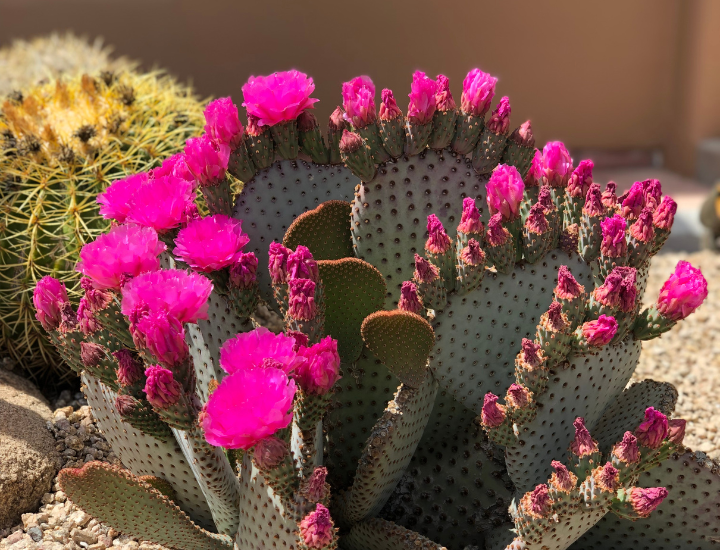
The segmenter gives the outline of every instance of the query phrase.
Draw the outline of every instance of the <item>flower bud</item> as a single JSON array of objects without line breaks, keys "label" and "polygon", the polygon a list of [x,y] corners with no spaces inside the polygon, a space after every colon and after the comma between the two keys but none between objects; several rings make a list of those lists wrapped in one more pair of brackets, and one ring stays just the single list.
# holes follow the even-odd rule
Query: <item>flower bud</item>
[{"label": "flower bud", "polygon": [[413,283],[409,281],[404,281],[401,286],[401,296],[398,305],[398,309],[411,312],[419,315],[423,315],[424,309],[423,304],[417,290],[417,286]]},{"label": "flower bud", "polygon": [[272,242],[269,247],[269,254],[268,269],[270,273],[272,284],[278,285],[287,282],[287,261],[288,257],[292,251],[281,244],[282,243]]},{"label": "flower bud", "polygon": [[612,258],[625,256],[627,252],[627,246],[625,233],[627,224],[626,220],[620,216],[616,215],[607,218],[601,222],[602,238],[601,249],[602,255]]},{"label": "flower bud", "polygon": [[83,364],[88,367],[93,367],[98,365],[105,357],[105,351],[103,347],[97,344],[89,342],[80,342],[80,357]]},{"label": "flower bud", "polygon": [[148,367],[144,372],[147,378],[144,390],[148,400],[153,406],[161,409],[173,405],[178,402],[183,391],[181,386],[174,378],[172,371],[157,365]]},{"label": "flower bud", "polygon": [[645,412],[645,420],[638,427],[635,432],[638,442],[642,445],[651,449],[657,449],[663,442],[669,432],[668,420],[666,416],[652,407],[648,407]]},{"label": "flower bud", "polygon": [[317,307],[315,301],[315,294],[316,284],[312,280],[306,279],[294,279],[287,282],[289,286],[288,313],[293,319],[308,321],[314,319],[317,313]]},{"label": "flower bud", "polygon": [[563,143],[558,141],[554,141],[547,143],[543,149],[543,162],[542,171],[544,184],[548,185],[555,188],[566,187],[572,170],[572,160],[568,151]]},{"label": "flower bud", "polygon": [[519,216],[519,207],[524,195],[524,183],[517,169],[513,166],[503,164],[499,164],[493,171],[486,185],[488,207],[491,215],[498,213],[502,214],[503,221],[511,221],[515,219]]},{"label": "flower bud", "polygon": [[269,470],[278,466],[289,453],[288,445],[282,440],[276,437],[271,436],[261,440],[255,445],[253,453],[253,460],[259,469],[264,470]]},{"label": "flower bud", "polygon": [[57,329],[62,321],[61,316],[61,311],[62,305],[68,301],[67,291],[64,284],[54,278],[49,276],[44,276],[37,284],[33,293],[33,302],[36,309],[36,317],[45,330],[49,331]]},{"label": "flower bud", "polygon": [[595,347],[602,347],[610,343],[617,331],[618,324],[614,317],[605,315],[601,315],[598,319],[584,323],[582,326],[582,332],[589,345]]},{"label": "flower bud", "polygon": [[593,177],[592,173],[594,164],[591,160],[582,160],[571,174],[568,183],[567,190],[567,194],[572,197],[583,198],[587,195],[589,188],[593,181]]},{"label": "flower bud", "polygon": [[326,394],[340,378],[339,372],[340,362],[337,346],[337,341],[328,336],[309,348],[301,348],[298,354],[308,359],[296,368],[295,377],[303,391],[307,394],[320,395]]},{"label": "flower bud", "polygon": [[436,109],[435,96],[437,92],[437,83],[433,80],[427,77],[425,73],[421,71],[416,71],[413,75],[413,79],[409,96],[410,99],[407,116],[411,123],[423,125],[431,122]]},{"label": "flower bud", "polygon": [[456,231],[467,234],[477,233],[482,234],[484,231],[484,227],[480,219],[480,212],[476,205],[475,200],[471,197],[466,197],[463,201],[463,209],[460,223]]},{"label": "flower bud", "polygon": [[318,503],[315,511],[309,513],[299,524],[299,531],[304,543],[308,548],[319,549],[329,545],[332,541],[334,534],[334,527],[329,510],[323,504]]},{"label": "flower bud", "polygon": [[658,228],[669,232],[672,227],[677,209],[677,204],[670,196],[664,196],[660,204],[653,214],[653,225]]},{"label": "flower bud", "polygon": [[497,82],[496,78],[476,68],[471,70],[464,79],[463,84],[463,90],[461,98],[461,108],[464,113],[475,116],[483,116],[489,109],[495,93],[495,89]]},{"label": "flower bud", "polygon": [[687,261],[679,261],[674,272],[663,285],[660,291],[657,303],[657,310],[666,318],[676,321],[685,318],[696,310],[703,302],[708,295],[707,282],[702,274],[701,270],[693,267]]},{"label": "flower bud", "polygon": [[381,104],[379,110],[379,118],[384,121],[391,121],[403,115],[394,98],[393,93],[390,89],[383,89],[381,93]]},{"label": "flower bud", "polygon": [[319,273],[317,263],[314,259],[312,254],[308,248],[302,245],[298,245],[295,251],[290,253],[287,258],[287,280],[298,279],[309,279],[316,283],[319,281]]}]

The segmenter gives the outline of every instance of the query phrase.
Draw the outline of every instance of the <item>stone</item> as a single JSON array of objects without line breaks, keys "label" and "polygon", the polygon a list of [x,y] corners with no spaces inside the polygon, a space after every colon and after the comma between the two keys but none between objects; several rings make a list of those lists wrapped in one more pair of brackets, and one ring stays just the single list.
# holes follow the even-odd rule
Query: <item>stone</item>
[{"label": "stone", "polygon": [[43,533],[42,531],[39,527],[35,526],[27,530],[27,534],[29,534],[33,541],[38,542],[40,542],[43,538]]},{"label": "stone", "polygon": [[100,542],[88,546],[88,550],[106,550],[106,545]]},{"label": "stone", "polygon": [[23,539],[24,534],[22,530],[13,533],[3,540],[8,546],[10,546]]},{"label": "stone", "polygon": [[68,522],[77,527],[82,527],[86,525],[90,520],[90,516],[81,510],[77,510],[68,516]]},{"label": "stone", "polygon": [[97,543],[97,536],[88,530],[75,528],[70,532],[70,537],[77,543],[81,544],[85,543],[88,545]]},{"label": "stone", "polygon": [[61,503],[65,502],[67,498],[64,492],[63,491],[59,491],[55,493],[54,498],[55,502],[57,502]]},{"label": "stone", "polygon": [[12,526],[20,520],[21,514],[37,509],[44,494],[49,492],[56,472],[58,458],[55,449],[55,441],[45,424],[52,419],[52,414],[44,398],[31,382],[8,371],[0,370],[0,418],[2,422],[0,429],[0,508],[0,529]]}]

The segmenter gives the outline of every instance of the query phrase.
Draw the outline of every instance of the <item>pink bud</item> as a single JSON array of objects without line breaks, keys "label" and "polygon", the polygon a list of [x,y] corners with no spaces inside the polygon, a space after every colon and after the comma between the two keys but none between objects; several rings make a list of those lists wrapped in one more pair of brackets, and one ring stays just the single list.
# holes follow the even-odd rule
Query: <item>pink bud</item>
[{"label": "pink bud", "polygon": [[78,306],[77,315],[77,323],[79,326],[82,333],[87,336],[93,334],[102,327],[93,313],[86,298],[82,298]]},{"label": "pink bud", "polygon": [[345,129],[344,128],[339,144],[339,149],[343,152],[349,154],[353,153],[357,151],[363,146],[363,142],[362,138],[358,135]]},{"label": "pink bud", "polygon": [[414,278],[419,283],[431,283],[439,278],[439,269],[433,264],[426,259],[415,253],[414,261],[415,259],[415,265]]},{"label": "pink bud", "polygon": [[615,492],[620,485],[619,474],[619,470],[614,467],[611,462],[607,462],[603,467],[596,469],[593,473],[593,477],[598,485],[604,490],[610,492]]},{"label": "pink bud", "polygon": [[637,218],[641,212],[644,206],[644,195],[642,182],[635,182],[631,187],[626,197],[622,202],[622,206],[621,215],[628,220],[633,220]]},{"label": "pink bud", "polygon": [[307,515],[299,524],[299,531],[305,545],[310,548],[319,549],[329,545],[332,541],[334,534],[334,527],[329,510],[323,504],[318,503],[315,510]]},{"label": "pink bud", "polygon": [[605,315],[601,315],[598,319],[584,323],[582,326],[582,333],[590,346],[598,347],[602,347],[610,343],[617,331],[618,325],[614,317]]},{"label": "pink bud", "polygon": [[92,367],[97,366],[105,357],[105,351],[103,347],[97,344],[89,342],[80,342],[80,357],[82,362],[85,366]]},{"label": "pink bud", "polygon": [[317,263],[314,259],[312,254],[308,248],[302,245],[298,245],[295,251],[289,254],[287,260],[287,280],[298,279],[309,279],[317,283],[319,280],[319,273]]},{"label": "pink bud", "polygon": [[115,401],[115,408],[118,413],[122,418],[126,418],[132,415],[135,411],[138,404],[138,400],[130,395],[118,395]]},{"label": "pink bud", "polygon": [[509,139],[521,146],[530,147],[535,147],[535,138],[532,129],[530,120],[526,120],[522,125],[512,132]]},{"label": "pink bud", "polygon": [[524,182],[526,188],[533,187],[540,187],[543,172],[542,169],[542,153],[536,149],[529,169],[525,177]]},{"label": "pink bud", "polygon": [[148,401],[155,407],[162,409],[178,402],[183,391],[181,386],[174,378],[172,371],[157,365],[148,367],[144,372],[147,378],[144,390]]},{"label": "pink bud", "polygon": [[584,419],[582,417],[578,417],[574,422],[575,432],[575,437],[569,448],[577,457],[582,458],[598,451],[598,445],[592,438],[584,423]]},{"label": "pink bud", "polygon": [[562,312],[562,306],[558,301],[553,301],[549,307],[548,312],[544,315],[546,322],[546,326],[555,331],[563,331],[568,325],[567,317]]},{"label": "pink bud", "polygon": [[462,249],[459,255],[460,259],[466,264],[472,266],[478,266],[484,264],[486,260],[485,254],[480,247],[479,243],[474,239],[470,239],[466,247]]},{"label": "pink bud", "polygon": [[484,402],[481,413],[481,420],[483,425],[490,428],[499,426],[504,422],[506,414],[503,407],[497,404],[498,398],[497,396],[491,393],[487,393],[484,397]]},{"label": "pink bud", "polygon": [[549,495],[549,491],[548,486],[544,484],[540,484],[534,489],[530,495],[530,509],[531,515],[538,518],[547,516],[550,514],[552,506],[552,501]]},{"label": "pink bud", "polygon": [[668,422],[669,431],[668,440],[677,445],[680,445],[683,441],[685,434],[686,424],[686,420],[682,419],[673,419]]},{"label": "pink bud", "polygon": [[568,151],[563,143],[558,141],[553,141],[546,144],[543,150],[543,182],[551,187],[557,188],[567,186],[570,175],[572,171],[572,160]]},{"label": "pink bud", "polygon": [[613,455],[626,464],[634,464],[639,462],[640,458],[637,439],[631,432],[626,431],[621,442],[613,446],[612,453]]},{"label": "pink bud", "polygon": [[287,282],[287,260],[292,251],[281,244],[282,243],[272,242],[269,247],[269,256],[268,269],[270,273],[272,284],[277,285]]},{"label": "pink bud", "polygon": [[289,289],[288,308],[288,313],[293,319],[308,321],[314,319],[317,313],[317,307],[315,301],[315,294],[316,284],[312,280],[306,279],[293,279],[288,282]]},{"label": "pink bud", "polygon": [[326,480],[328,473],[327,467],[316,467],[302,490],[302,493],[305,498],[311,502],[317,502],[326,498],[328,494],[328,488],[326,485]]},{"label": "pink bud", "polygon": [[541,204],[545,210],[546,214],[556,211],[557,209],[552,199],[550,187],[547,185],[543,185],[539,191],[538,198],[537,202]]},{"label": "pink bud", "polygon": [[307,109],[314,109],[314,103],[319,100],[310,97],[315,88],[313,79],[305,74],[296,70],[277,72],[267,76],[251,76],[242,88],[244,99],[242,106],[246,108],[248,115],[256,117],[260,126],[273,126],[282,122],[296,120],[299,114]]},{"label": "pink bud", "polygon": [[410,100],[408,108],[408,118],[411,123],[422,125],[431,122],[433,116],[436,109],[435,96],[437,89],[437,83],[428,77],[421,71],[416,71],[413,75],[413,79],[409,96]]},{"label": "pink bud", "polygon": [[404,281],[401,286],[401,295],[398,304],[398,309],[411,312],[420,315],[424,313],[424,308],[423,303],[418,293],[416,285],[409,281]]},{"label": "pink bud", "polygon": [[551,465],[555,470],[551,478],[550,484],[556,489],[565,492],[571,491],[575,486],[577,482],[577,478],[572,474],[569,471],[565,465],[558,461],[552,460]]},{"label": "pink bud", "polygon": [[556,298],[563,300],[572,300],[582,295],[585,291],[584,287],[578,283],[568,268],[569,267],[562,265],[558,271],[558,283],[554,291]]},{"label": "pink bud", "polygon": [[86,277],[82,277],[80,281],[81,287],[85,292],[84,296],[91,311],[96,312],[101,311],[108,307],[113,300],[113,296],[111,292],[104,290],[99,290],[95,288],[92,280]]},{"label": "pink bud", "polygon": [[708,295],[707,283],[700,269],[692,267],[690,263],[681,260],[677,265],[674,272],[662,286],[657,302],[657,309],[665,318],[677,321],[685,318],[695,311],[703,302]]},{"label": "pink bud", "polygon": [[487,129],[496,134],[504,134],[508,133],[511,110],[509,99],[509,97],[503,96],[497,105],[486,125]]},{"label": "pink bud", "polygon": [[276,437],[271,436],[261,440],[256,444],[253,453],[253,460],[259,469],[264,470],[269,470],[278,466],[289,453],[289,451],[287,443]]},{"label": "pink bud", "polygon": [[667,417],[662,413],[654,409],[654,407],[648,407],[645,412],[645,420],[638,427],[635,432],[638,442],[642,445],[651,449],[656,449],[662,445],[663,441],[667,436],[669,432],[669,426]]},{"label": "pink bud", "polygon": [[343,107],[345,111],[344,118],[354,126],[361,129],[376,121],[375,94],[375,87],[370,77],[363,75],[354,78],[347,82],[343,83],[342,87]]},{"label": "pink bud", "polygon": [[652,179],[643,181],[644,196],[645,206],[653,212],[656,210],[660,203],[662,195],[662,189],[660,181],[656,179]]},{"label": "pink bud", "polygon": [[476,68],[471,70],[464,79],[463,84],[463,91],[461,99],[461,109],[466,114],[476,116],[483,116],[489,109],[495,93],[495,89],[498,79]]},{"label": "pink bud", "polygon": [[243,133],[243,127],[239,119],[237,106],[232,101],[231,97],[225,97],[210,102],[205,109],[204,114],[206,122],[205,131],[214,140],[227,145],[234,150],[242,143]]},{"label": "pink bud", "polygon": [[648,517],[663,501],[669,494],[667,489],[663,487],[649,488],[633,487],[629,489],[629,500],[635,512],[641,517]]},{"label": "pink bud", "polygon": [[655,227],[669,232],[672,227],[677,209],[677,204],[670,196],[664,196],[660,204],[654,213],[653,218],[653,223]]},{"label": "pink bud", "polygon": [[591,160],[582,160],[571,174],[569,179],[566,192],[569,196],[582,198],[586,196],[590,185],[593,181],[593,177],[592,173],[594,164]]},{"label": "pink bud", "polygon": [[78,324],[77,316],[70,302],[63,302],[60,307],[60,323],[58,330],[64,333],[71,332],[77,329],[77,322]]},{"label": "pink bud", "polygon": [[224,178],[228,165],[230,153],[230,147],[224,143],[213,141],[207,133],[201,136],[190,138],[186,141],[184,152],[187,165],[201,186],[211,186],[219,184]]},{"label": "pink bud", "polygon": [[444,229],[442,223],[436,215],[430,214],[427,219],[427,230],[429,235],[425,245],[426,250],[431,253],[440,255],[445,253],[451,247],[451,241]]},{"label": "pink bud", "polygon": [[521,343],[522,349],[523,359],[525,363],[532,367],[538,367],[543,359],[540,354],[542,346],[533,342],[531,339],[523,338]]},{"label": "pink bud", "polygon": [[619,306],[622,311],[628,313],[634,311],[637,297],[637,271],[635,268],[623,267],[615,268],[622,272],[623,278],[620,291],[620,301]]},{"label": "pink bud", "polygon": [[602,254],[607,257],[621,257],[626,255],[627,251],[626,235],[625,234],[627,223],[625,219],[618,215],[607,218],[601,222],[602,237],[601,250]]},{"label": "pink bud", "polygon": [[506,400],[509,404],[516,408],[526,408],[530,403],[530,393],[527,388],[520,384],[514,383],[513,382],[507,391]]},{"label": "pink bud", "polygon": [[106,219],[113,219],[120,223],[125,222],[127,216],[131,209],[131,202],[133,198],[138,192],[138,190],[148,182],[149,178],[148,174],[143,172],[131,175],[123,179],[114,181],[106,190],[98,195],[96,202],[100,205],[99,212],[102,217]]},{"label": "pink bud", "polygon": [[620,304],[620,299],[621,287],[623,280],[622,272],[615,268],[606,278],[604,284],[594,290],[593,294],[595,299],[600,303],[610,308],[617,308]]},{"label": "pink bud", "polygon": [[131,386],[140,381],[143,375],[143,366],[141,362],[136,359],[130,350],[126,349],[122,349],[112,353],[118,363],[117,374],[117,378],[120,385],[124,387]]},{"label": "pink bud", "polygon": [[337,346],[337,341],[328,336],[309,348],[301,348],[298,354],[308,359],[297,367],[295,377],[303,391],[307,394],[322,395],[326,394],[340,378],[339,372],[340,362]]},{"label": "pink bud", "polygon": [[319,127],[319,124],[315,115],[310,111],[303,111],[298,117],[297,122],[297,126],[299,131],[303,132],[307,132],[315,129]]},{"label": "pink bud", "polygon": [[449,86],[449,80],[445,75],[439,74],[436,79],[437,85],[437,91],[435,97],[436,107],[437,111],[443,112],[456,109],[456,104],[452,96]]},{"label": "pink bud", "polygon": [[463,209],[460,223],[456,231],[467,234],[478,233],[482,235],[484,228],[482,223],[480,220],[480,212],[476,205],[475,200],[471,197],[467,197],[463,199]]},{"label": "pink bud", "polygon": [[[328,122],[329,129],[337,132],[346,128],[346,123],[344,119],[344,113],[341,107],[339,105],[329,117],[329,124]],[[382,112],[382,106],[381,108],[381,114]]]},{"label": "pink bud", "polygon": [[258,259],[252,251],[248,253],[241,253],[234,264],[229,268],[229,280],[231,285],[242,290],[246,290],[252,288],[255,284],[258,265]]},{"label": "pink bud", "polygon": [[592,183],[589,187],[587,192],[583,209],[583,213],[588,216],[599,217],[604,215],[605,208],[602,202],[602,196],[600,190],[600,184]]},{"label": "pink bud", "polygon": [[610,181],[606,184],[606,188],[602,194],[602,202],[605,207],[614,209],[617,204],[616,190],[617,186],[614,181]]},{"label": "pink bud", "polygon": [[486,240],[489,245],[495,247],[504,245],[510,237],[509,231],[502,226],[502,214],[498,212],[498,213],[492,216],[488,222],[486,234]]},{"label": "pink bud", "polygon": [[36,317],[45,330],[49,331],[57,329],[61,322],[61,311],[62,305],[68,301],[67,291],[64,284],[50,276],[45,276],[37,283],[33,293],[33,302],[36,309]]},{"label": "pink bud", "polygon": [[390,89],[383,89],[381,93],[381,104],[379,110],[379,118],[384,121],[390,121],[394,120],[402,115],[402,113],[397,104],[394,98],[393,93]]},{"label": "pink bud", "polygon": [[185,334],[183,326],[177,319],[168,315],[165,311],[159,310],[150,313],[139,319],[134,328],[145,336],[145,346],[163,365],[171,367],[180,364],[187,358],[189,350],[185,340]]},{"label": "pink bud", "polygon": [[491,215],[501,213],[504,221],[511,221],[515,219],[519,216],[519,206],[523,198],[524,190],[524,183],[517,169],[513,166],[503,164],[499,164],[493,171],[486,185],[488,207]]},{"label": "pink bud", "polygon": [[525,223],[525,227],[531,232],[535,234],[541,235],[545,233],[549,230],[549,224],[545,216],[545,210],[541,204],[537,203],[531,208]]}]

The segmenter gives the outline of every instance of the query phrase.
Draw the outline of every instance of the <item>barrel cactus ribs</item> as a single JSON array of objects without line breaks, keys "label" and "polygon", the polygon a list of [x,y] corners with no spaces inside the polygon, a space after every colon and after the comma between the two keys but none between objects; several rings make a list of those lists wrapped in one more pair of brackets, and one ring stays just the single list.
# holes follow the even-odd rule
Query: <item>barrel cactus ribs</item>
[{"label": "barrel cactus ribs", "polygon": [[[382,90],[378,109],[373,81],[365,75],[346,82],[325,136],[313,114],[313,80],[296,70],[250,79],[242,89],[249,122],[243,127],[231,98],[218,99],[206,108],[206,135],[189,140],[183,158],[118,181],[99,197],[102,215],[119,223],[80,252],[85,295],[75,311],[59,281],[44,278],[35,289],[36,315],[67,362],[83,376],[87,398],[127,471],[95,463],[61,473],[60,483],[72,501],[118,530],[174,548],[417,549],[709,548],[718,539],[719,468],[682,445],[686,421],[672,417],[677,394],[672,385],[646,380],[627,387],[645,340],[660,336],[702,304],[708,288],[700,271],[681,261],[651,308],[641,310],[649,261],[668,237],[676,206],[654,179],[636,183],[624,197],[593,182],[591,161],[574,165],[562,142],[552,142],[537,151],[529,120],[512,129],[508,97],[491,109],[497,79],[475,68],[465,79],[458,108],[446,77],[415,73],[405,115],[390,90]],[[276,335],[252,318],[257,301],[264,300],[282,316],[285,329]],[[192,204],[197,192],[204,196],[210,215],[202,218]],[[244,181],[242,192],[233,198],[227,174]]]}]

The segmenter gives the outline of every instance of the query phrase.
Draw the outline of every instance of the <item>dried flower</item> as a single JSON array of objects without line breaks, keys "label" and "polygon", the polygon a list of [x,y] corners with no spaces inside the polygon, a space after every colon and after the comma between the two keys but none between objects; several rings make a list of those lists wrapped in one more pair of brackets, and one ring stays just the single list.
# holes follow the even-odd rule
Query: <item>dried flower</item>
[{"label": "dried flower", "polygon": [[463,209],[461,217],[461,221],[456,231],[467,234],[479,233],[481,236],[485,230],[480,219],[480,212],[476,205],[475,200],[471,197],[467,197],[463,199]]},{"label": "dried flower", "polygon": [[435,95],[436,111],[444,112],[456,109],[456,105],[449,87],[449,80],[445,75],[439,74],[436,79],[437,87],[437,91]]},{"label": "dried flower", "polygon": [[557,299],[566,300],[572,300],[582,295],[585,291],[584,287],[580,284],[579,284],[570,271],[567,266],[561,265],[558,271],[558,283],[554,290],[555,295]]},{"label": "dried flower", "polygon": [[583,417],[579,417],[574,421],[575,433],[575,437],[570,446],[571,452],[580,458],[590,455],[598,451],[598,446],[597,442],[593,440],[585,425]]},{"label": "dried flower", "polygon": [[597,320],[586,322],[582,325],[582,333],[590,346],[598,347],[602,347],[610,343],[617,331],[618,325],[614,317],[601,314]]},{"label": "dried flower", "polygon": [[625,234],[627,223],[625,219],[618,215],[604,219],[601,223],[602,238],[601,249],[602,254],[607,257],[622,257],[626,255],[627,251],[626,234]]},{"label": "dried flower", "polygon": [[293,279],[288,282],[288,315],[294,319],[308,321],[314,319],[317,313],[317,306],[315,300],[315,295],[316,283],[308,279]]},{"label": "dried flower", "polygon": [[384,121],[390,121],[394,120],[402,115],[402,113],[397,104],[394,98],[393,93],[390,89],[383,89],[381,93],[381,104],[379,110],[379,118]]},{"label": "dried flower", "polygon": [[287,282],[287,260],[292,251],[281,244],[282,243],[272,242],[269,247],[269,254],[268,269],[270,273],[272,284],[279,285]]},{"label": "dried flower", "polygon": [[315,511],[309,513],[299,524],[299,531],[305,545],[309,548],[320,549],[330,544],[333,538],[334,532],[334,526],[328,509],[318,502]]},{"label": "dried flower", "polygon": [[504,421],[506,416],[504,408],[497,404],[498,398],[499,397],[489,392],[484,397],[484,401],[481,413],[481,420],[483,425],[490,428],[500,426]]},{"label": "dried flower", "polygon": [[414,278],[419,283],[431,283],[439,278],[439,269],[433,264],[426,259],[416,254],[414,255],[415,265]]},{"label": "dried flower", "polygon": [[417,314],[422,315],[425,309],[421,298],[418,293],[417,286],[413,283],[409,281],[404,281],[401,286],[401,295],[398,304],[398,309],[411,312]]},{"label": "dried flower", "polygon": [[494,133],[503,135],[508,132],[510,119],[511,108],[508,96],[503,96],[491,115],[486,125],[489,131]]},{"label": "dried flower", "polygon": [[429,235],[424,248],[429,252],[435,254],[444,254],[451,247],[451,241],[438,217],[434,214],[430,214],[427,218],[427,230]]},{"label": "dried flower", "polygon": [[648,407],[645,412],[645,420],[638,427],[635,432],[638,442],[642,445],[651,449],[657,449],[663,442],[669,433],[669,426],[667,417],[662,412],[658,411],[653,407]]},{"label": "dried flower", "polygon": [[667,489],[663,487],[649,488],[631,487],[628,491],[628,499],[635,512],[641,517],[648,517],[663,501],[669,494]]},{"label": "dried flower", "polygon": [[314,259],[312,254],[308,248],[302,245],[298,245],[295,251],[290,253],[287,258],[287,280],[298,279],[309,279],[316,283],[320,280],[317,262]]}]

